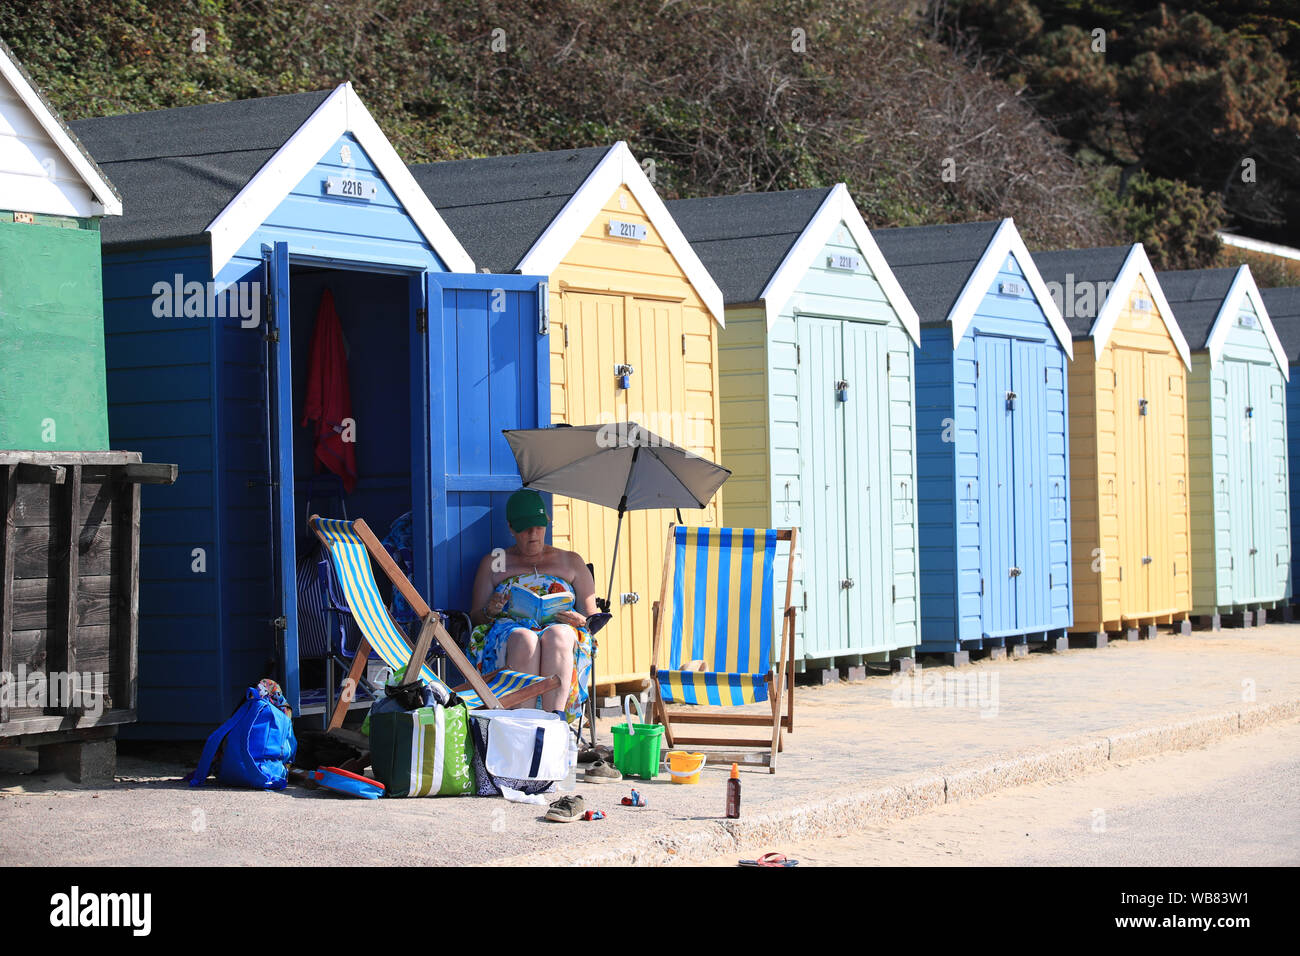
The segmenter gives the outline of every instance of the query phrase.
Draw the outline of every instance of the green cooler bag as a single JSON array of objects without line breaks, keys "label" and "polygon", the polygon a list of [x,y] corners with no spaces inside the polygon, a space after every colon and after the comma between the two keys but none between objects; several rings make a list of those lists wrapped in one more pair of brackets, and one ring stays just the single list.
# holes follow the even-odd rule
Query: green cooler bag
[{"label": "green cooler bag", "polygon": [[407,712],[390,712],[370,715],[369,726],[372,765],[375,778],[384,784],[388,797],[471,796],[475,793],[472,769],[473,743],[467,728],[467,707],[461,704],[450,708],[434,705]]}]

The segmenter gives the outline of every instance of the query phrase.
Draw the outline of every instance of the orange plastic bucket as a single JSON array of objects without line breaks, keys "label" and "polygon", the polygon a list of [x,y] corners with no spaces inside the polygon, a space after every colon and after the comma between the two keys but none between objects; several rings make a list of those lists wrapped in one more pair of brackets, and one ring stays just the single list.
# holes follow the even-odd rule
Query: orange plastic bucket
[{"label": "orange plastic bucket", "polygon": [[706,755],[702,753],[690,753],[683,751],[668,751],[667,756],[667,770],[674,784],[697,784],[702,770],[706,762]]}]

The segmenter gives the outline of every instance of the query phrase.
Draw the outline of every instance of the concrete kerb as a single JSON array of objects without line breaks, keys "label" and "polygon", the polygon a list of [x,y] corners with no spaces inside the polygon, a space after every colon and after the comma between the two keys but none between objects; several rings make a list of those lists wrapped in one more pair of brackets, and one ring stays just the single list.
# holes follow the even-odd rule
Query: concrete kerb
[{"label": "concrete kerb", "polygon": [[625,839],[616,844],[522,855],[483,865],[574,866],[635,866],[680,864],[709,859],[755,845],[770,845],[849,835],[860,828],[904,819],[941,806],[1036,782],[1059,782],[1102,769],[1109,763],[1198,747],[1234,734],[1247,732],[1300,716],[1300,697],[1189,717],[1150,726],[1078,738],[1037,750],[1008,754],[974,763],[955,766],[848,793],[828,791],[766,809],[738,820],[709,820],[672,833],[647,832],[633,842]]}]

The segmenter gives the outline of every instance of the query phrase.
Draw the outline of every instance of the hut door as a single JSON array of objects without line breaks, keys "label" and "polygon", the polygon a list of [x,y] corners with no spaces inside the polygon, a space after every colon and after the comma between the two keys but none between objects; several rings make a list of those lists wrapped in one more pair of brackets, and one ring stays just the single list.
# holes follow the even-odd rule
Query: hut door
[{"label": "hut door", "polygon": [[1231,603],[1240,604],[1252,601],[1257,590],[1253,554],[1256,520],[1254,505],[1253,449],[1258,437],[1258,423],[1251,404],[1249,364],[1226,358],[1223,363],[1223,372],[1226,389],[1226,433],[1227,466],[1226,481],[1228,517],[1226,528],[1229,546],[1228,578],[1231,583]]},{"label": "hut door", "polygon": [[843,409],[842,432],[837,436],[845,463],[844,505],[848,535],[846,558],[847,577],[852,583],[846,590],[848,601],[848,644],[885,647],[894,634],[893,593],[894,534],[891,439],[889,416],[889,383],[887,367],[887,329],[858,322],[843,322],[843,350],[842,371],[836,378],[848,383]]},{"label": "hut door", "polygon": [[[552,422],[576,425],[599,424],[627,418],[627,390],[618,390],[614,372],[615,364],[625,362],[625,336],[624,297],[566,291],[561,295],[560,326],[551,330],[562,351],[562,362],[552,361]],[[604,597],[608,585],[614,544],[616,512],[594,504],[556,495],[553,500],[554,520],[553,540],[557,546],[573,550],[594,565],[598,596]],[[601,633],[596,678],[600,682],[632,679],[638,673],[649,673],[649,660],[637,672],[633,625],[626,613],[630,606],[619,603],[623,594],[631,593],[631,560],[633,549],[625,519],[612,595],[614,618]],[[658,595],[642,595],[647,607]],[[666,538],[657,541],[660,556]]]},{"label": "hut door", "polygon": [[[800,316],[799,321],[799,405],[804,527],[812,531],[800,537],[808,602],[803,649],[804,657],[828,658],[850,641],[850,611],[848,555],[850,538],[862,536],[859,527],[849,528],[846,495],[845,428],[843,404],[836,395],[835,383],[844,377],[843,322]],[[856,436],[854,448],[861,448],[863,457],[879,456],[877,449]]]},{"label": "hut door", "polygon": [[1174,460],[1171,449],[1176,426],[1181,436],[1181,425],[1175,426],[1173,413],[1176,399],[1170,388],[1171,377],[1177,373],[1174,364],[1177,360],[1158,353],[1143,353],[1145,416],[1138,415],[1142,427],[1144,448],[1143,473],[1146,484],[1146,537],[1143,555],[1147,560],[1144,581],[1146,604],[1142,606],[1154,613],[1167,613],[1175,608],[1174,571],[1175,535],[1173,520],[1177,490],[1172,473]]},{"label": "hut door", "polygon": [[291,703],[299,700],[296,580],[296,537],[294,496],[292,358],[290,331],[290,269],[287,243],[277,242],[265,255],[267,286],[270,296],[268,312],[268,333],[269,411],[271,443],[270,481],[275,592],[274,615],[275,645],[281,656],[285,694]]},{"label": "hut door", "polygon": [[977,362],[977,418],[979,457],[979,505],[981,568],[983,573],[982,628],[985,634],[1013,632],[1016,626],[1017,589],[1019,574],[1016,557],[1016,522],[1023,517],[1016,508],[1016,466],[1012,418],[1023,405],[1013,391],[1012,340],[977,335],[975,339]]},{"label": "hut door", "polygon": [[1287,525],[1277,526],[1281,515],[1272,506],[1278,490],[1285,488],[1285,471],[1274,452],[1274,439],[1285,432],[1279,423],[1279,399],[1272,394],[1278,387],[1271,369],[1261,364],[1253,363],[1248,366],[1250,413],[1247,430],[1251,463],[1252,522],[1247,557],[1251,565],[1253,578],[1249,599],[1263,601],[1282,596],[1285,582],[1279,563],[1280,539],[1288,533]]},{"label": "hut door", "polygon": [[1046,346],[1041,342],[1015,340],[1012,345],[1012,391],[1016,394],[1009,411],[1012,427],[1015,509],[1014,538],[1014,563],[1019,572],[1014,578],[1016,619],[1015,626],[1021,629],[1044,629],[1051,619],[1050,596],[1049,520],[1052,500],[1048,480],[1046,377]]},{"label": "hut door", "polygon": [[1114,367],[1114,404],[1116,451],[1116,493],[1113,497],[1118,545],[1117,557],[1121,616],[1136,616],[1150,608],[1148,583],[1150,562],[1143,560],[1152,553],[1148,526],[1149,498],[1148,477],[1150,466],[1147,456],[1149,433],[1147,422],[1151,416],[1141,414],[1147,397],[1145,357],[1143,351],[1116,347],[1113,351]]}]

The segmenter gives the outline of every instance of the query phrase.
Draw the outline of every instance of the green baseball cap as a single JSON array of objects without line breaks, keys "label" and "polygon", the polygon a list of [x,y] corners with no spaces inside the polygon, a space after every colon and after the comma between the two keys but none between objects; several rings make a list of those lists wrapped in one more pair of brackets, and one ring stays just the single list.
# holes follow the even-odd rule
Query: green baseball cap
[{"label": "green baseball cap", "polygon": [[535,527],[544,527],[550,523],[542,497],[537,491],[522,489],[512,494],[508,500],[506,508],[507,521],[512,530],[519,532]]}]

